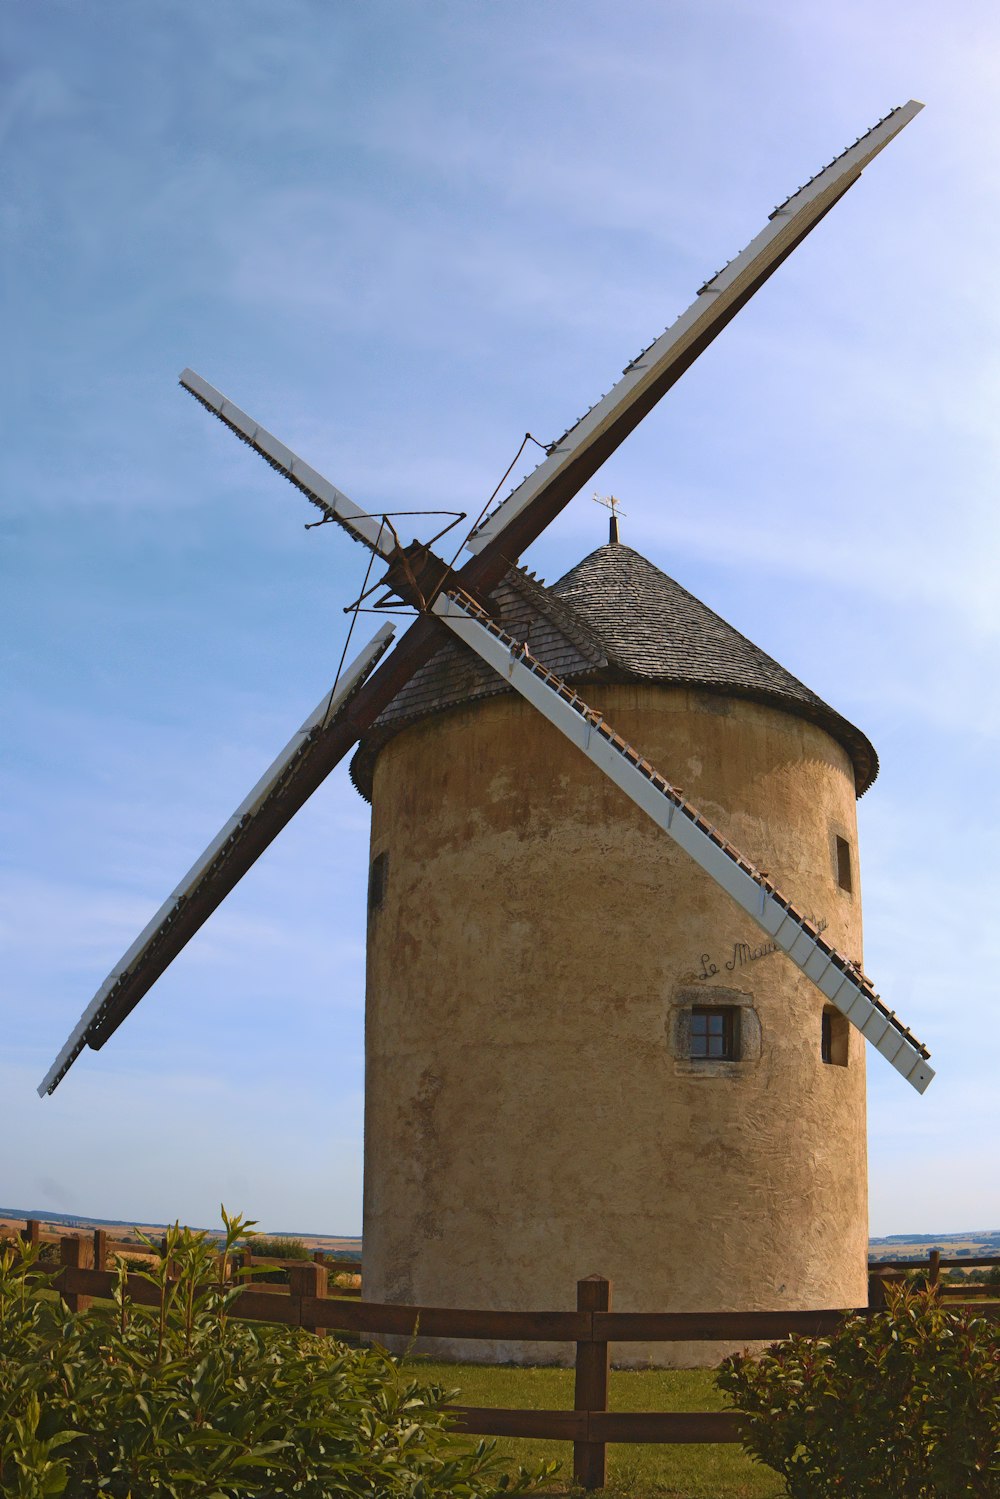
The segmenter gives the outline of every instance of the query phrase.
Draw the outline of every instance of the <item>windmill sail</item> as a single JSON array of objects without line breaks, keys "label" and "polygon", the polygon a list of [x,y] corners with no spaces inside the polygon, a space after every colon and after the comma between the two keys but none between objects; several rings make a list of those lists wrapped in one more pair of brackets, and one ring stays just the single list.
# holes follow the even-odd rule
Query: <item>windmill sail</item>
[{"label": "windmill sail", "polygon": [[252,863],[289,818],[268,825],[266,814],[304,766],[316,741],[330,730],[380,656],[388,649],[393,633],[393,625],[387,622],[346,670],[334,691],[327,693],[105,979],[37,1090],[42,1096],[53,1091],[86,1045],[99,1049],[238,880],[247,867],[243,845],[252,847]]},{"label": "windmill sail", "polygon": [[354,538],[387,558],[394,545],[391,534],[385,531],[379,520],[365,512],[296,454],[195,372],[187,367],[179,376],[179,383],[277,471],[302,491],[329,519],[337,522]]},{"label": "windmill sail", "polygon": [[826,942],[817,929],[666,780],[567,685],[535,659],[469,598],[451,589],[434,604],[437,616],[607,775],[720,886],[901,1074],[922,1094],[934,1076],[927,1050],[883,1003],[857,965]]},{"label": "windmill sail", "polygon": [[[465,544],[474,555],[459,574],[463,588],[488,591],[595,473],[631,432],[862,174],[865,167],[922,111],[922,103],[913,100],[893,110],[769,214],[767,225],[740,254],[702,285],[690,307],[657,339],[628,363],[616,385],[550,447],[546,458],[476,529]],[[185,369],[179,382],[254,450],[357,539],[388,558],[392,548],[378,522],[195,372]]]},{"label": "windmill sail", "polygon": [[[459,586],[473,595],[491,591],[523,552],[543,531],[705,349],[860,176],[863,170],[924,107],[916,100],[894,109],[770,214],[767,225],[737,257],[701,286],[693,304],[657,339],[629,363],[614,387],[552,446],[543,462],[478,526],[465,544],[473,554],[456,576]],[[365,511],[195,372],[185,369],[179,382],[238,436],[358,540],[388,559],[394,550],[377,517]],[[434,651],[434,627],[421,619],[407,635],[413,649],[394,652],[393,663],[398,673],[408,656],[415,671]]]},{"label": "windmill sail", "polygon": [[545,525],[552,499],[569,489],[569,497],[576,493],[646,414],[861,175],[863,169],[924,107],[914,100],[894,110],[770,214],[767,225],[745,249],[700,288],[691,306],[656,340],[631,361],[614,387],[550,448],[546,459],[503,501],[469,539],[469,550],[480,552],[507,530],[509,557],[514,558],[527,543],[519,535],[516,550],[510,551],[509,536],[518,533],[528,510],[540,508],[546,496]]}]

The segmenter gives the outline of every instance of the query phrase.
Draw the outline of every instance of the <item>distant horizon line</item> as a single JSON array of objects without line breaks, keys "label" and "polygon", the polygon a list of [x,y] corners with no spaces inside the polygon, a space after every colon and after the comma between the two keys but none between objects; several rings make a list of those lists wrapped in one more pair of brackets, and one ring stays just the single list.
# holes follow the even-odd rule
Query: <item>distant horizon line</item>
[{"label": "distant horizon line", "polygon": [[[0,1206],[0,1218],[7,1218],[65,1223],[69,1226],[84,1225],[117,1227],[134,1229],[144,1227],[169,1229],[176,1220],[161,1222],[150,1219],[127,1218],[123,1219],[37,1208],[29,1209]],[[310,1238],[327,1238],[361,1242],[361,1234],[277,1229],[269,1228],[259,1232],[267,1237]],[[215,1228],[188,1224],[194,1231],[215,1234],[221,1232],[221,1225]]]},{"label": "distant horizon line", "polygon": [[[83,1213],[73,1213],[37,1208],[29,1209],[0,1206],[0,1218],[31,1219],[65,1223],[69,1226],[93,1225],[136,1229],[144,1226],[152,1228],[169,1229],[174,1223],[104,1217]],[[918,1232],[868,1236],[869,1245],[899,1242],[927,1242],[939,1240],[1000,1237],[1000,1227],[940,1233]],[[258,1232],[267,1237],[305,1239],[316,1238],[345,1240],[361,1244],[363,1240],[362,1234],[268,1228]],[[186,1224],[200,1232],[216,1234],[219,1229]]]}]

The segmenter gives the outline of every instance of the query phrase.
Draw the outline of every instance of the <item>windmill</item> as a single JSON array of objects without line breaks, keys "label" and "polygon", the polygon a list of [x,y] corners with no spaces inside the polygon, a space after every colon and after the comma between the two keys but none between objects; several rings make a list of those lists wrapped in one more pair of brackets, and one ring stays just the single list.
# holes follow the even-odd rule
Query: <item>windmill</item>
[{"label": "windmill", "polygon": [[[920,1093],[933,1078],[928,1051],[878,995],[857,961],[825,938],[820,919],[786,896],[766,871],[745,854],[674,784],[669,764],[658,767],[502,624],[494,595],[520,557],[690,365],[922,107],[914,100],[889,114],[770,214],[766,226],[743,252],[702,285],[689,309],[627,365],[613,388],[548,448],[540,465],[474,526],[464,543],[471,557],[459,567],[419,540],[403,543],[391,517],[365,511],[200,376],[185,369],[180,384],[319,508],[323,522],[335,522],[384,565],[385,602],[415,610],[417,618],[388,655],[396,627],[388,620],[338,680],[104,981],[39,1087],[40,1095],[53,1092],[86,1046],[99,1050],[227,894],[341,759],[366,735],[450,637],[477,657],[630,801],[762,934],[762,950],[782,953],[818,992],[829,1012],[843,1017]],[[617,500],[610,500],[612,538],[617,543]],[[377,858],[371,871],[377,901],[380,876]]]}]

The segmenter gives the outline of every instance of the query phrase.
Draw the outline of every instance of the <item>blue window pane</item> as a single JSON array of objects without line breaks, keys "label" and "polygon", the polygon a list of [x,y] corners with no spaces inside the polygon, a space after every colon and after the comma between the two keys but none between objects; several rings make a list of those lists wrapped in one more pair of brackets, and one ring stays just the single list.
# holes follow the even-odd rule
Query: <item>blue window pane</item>
[{"label": "blue window pane", "polygon": [[734,1010],[730,1007],[714,1009],[692,1009],[690,1016],[690,1056],[699,1059],[734,1060],[736,1054]]}]

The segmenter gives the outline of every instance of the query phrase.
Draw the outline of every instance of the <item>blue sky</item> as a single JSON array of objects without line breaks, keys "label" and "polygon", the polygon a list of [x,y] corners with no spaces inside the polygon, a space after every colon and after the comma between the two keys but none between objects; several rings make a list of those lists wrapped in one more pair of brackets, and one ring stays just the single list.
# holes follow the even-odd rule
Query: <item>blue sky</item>
[{"label": "blue sky", "polygon": [[[99,981],[333,678],[366,559],[336,528],[305,532],[312,508],[178,389],[176,374],[190,364],[359,501],[376,508],[480,508],[528,429],[557,436],[761,226],[771,208],[894,105],[916,96],[928,106],[608,464],[597,482],[625,499],[625,538],[745,632],[872,736],[884,768],[860,810],[868,972],[933,1052],[939,1076],[921,1099],[874,1055],[869,1062],[872,1232],[945,1231],[1000,1225],[996,1100],[998,752],[1000,302],[994,285],[1000,215],[1000,20],[992,4],[645,3],[574,0],[400,3],[7,0],[0,37],[0,191],[5,342],[1,536],[4,757],[0,835],[3,1154],[0,1202],[137,1219],[214,1221],[219,1198],[277,1228],[360,1231],[366,809],[340,767],[103,1052],[85,1054],[51,1100],[33,1090]],[[551,579],[604,539],[606,516],[583,495],[524,559]]]}]

